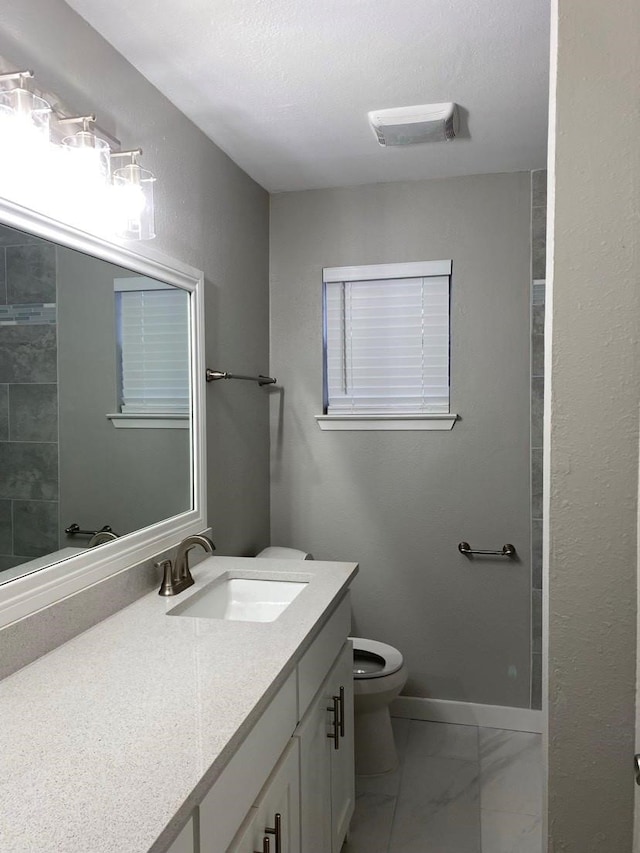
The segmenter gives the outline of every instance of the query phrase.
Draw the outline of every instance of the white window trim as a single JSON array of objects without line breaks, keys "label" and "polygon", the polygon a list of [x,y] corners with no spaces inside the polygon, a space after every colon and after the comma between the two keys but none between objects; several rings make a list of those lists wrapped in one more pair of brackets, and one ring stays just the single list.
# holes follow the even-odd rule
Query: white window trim
[{"label": "white window trim", "polygon": [[173,286],[164,282],[154,280],[146,276],[134,275],[128,277],[119,277],[114,279],[114,292],[135,292],[151,290],[171,290],[175,289]]},{"label": "white window trim", "polygon": [[151,428],[160,429],[190,429],[190,413],[181,414],[153,413],[140,414],[126,413],[119,413],[109,413],[105,416],[112,424],[112,426],[118,429],[147,429]]},{"label": "white window trim", "polygon": [[452,260],[447,260],[414,262],[387,264],[327,268],[323,269],[323,282],[361,281],[374,279],[395,278],[428,277],[433,276],[450,276],[452,272]]},{"label": "white window trim", "polygon": [[319,428],[324,431],[364,431],[423,430],[432,431],[436,430],[445,431],[452,429],[458,417],[456,413],[438,414],[390,415],[352,415],[348,414],[334,415],[315,415]]},{"label": "white window trim", "polygon": [[[321,431],[406,431],[411,430],[434,431],[447,431],[452,429],[459,416],[455,413],[435,413],[400,415],[369,415],[344,413],[331,415],[325,414],[314,416]],[[323,283],[336,282],[374,280],[389,278],[443,276],[452,276],[452,259],[447,260],[412,262],[327,268],[323,268]]]}]

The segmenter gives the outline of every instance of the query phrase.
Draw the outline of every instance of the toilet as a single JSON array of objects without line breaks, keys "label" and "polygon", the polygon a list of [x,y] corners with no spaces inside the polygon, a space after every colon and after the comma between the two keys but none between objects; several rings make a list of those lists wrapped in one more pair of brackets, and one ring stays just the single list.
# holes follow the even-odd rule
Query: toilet
[{"label": "toilet", "polygon": [[[398,763],[389,710],[390,703],[400,693],[406,682],[408,674],[402,655],[397,649],[385,643],[358,637],[350,637],[354,651],[354,701],[355,767],[357,775],[379,775],[395,769]],[[286,547],[270,546],[258,553],[256,558],[312,560],[312,555],[303,551]]]}]

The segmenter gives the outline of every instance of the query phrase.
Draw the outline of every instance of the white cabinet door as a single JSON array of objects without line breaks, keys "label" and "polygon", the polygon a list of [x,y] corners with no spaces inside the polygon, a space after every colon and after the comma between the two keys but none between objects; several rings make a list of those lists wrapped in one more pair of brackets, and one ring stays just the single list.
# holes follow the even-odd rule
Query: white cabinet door
[{"label": "white cabinet door", "polygon": [[300,795],[298,742],[294,738],[289,744],[268,780],[236,837],[229,848],[229,853],[262,853],[266,848],[263,839],[268,838],[268,846],[270,853],[300,853]]},{"label": "white cabinet door", "polygon": [[177,839],[173,843],[167,852],[168,853],[194,853],[194,837],[193,818],[190,818],[187,824],[181,832]]},{"label": "white cabinet door", "polygon": [[328,853],[331,849],[331,777],[330,751],[332,743],[327,736],[332,731],[331,720],[332,714],[328,709],[332,705],[330,687],[327,678],[313,700],[303,720],[296,731],[296,735],[300,742],[301,837],[301,848],[304,853]]},{"label": "white cabinet door", "polygon": [[332,836],[331,853],[339,853],[349,828],[355,805],[354,735],[353,728],[353,657],[352,642],[347,641],[329,676],[333,696],[338,696],[343,721],[340,727],[340,736],[337,749],[331,748],[330,752],[331,774],[331,814]]},{"label": "white cabinet door", "polygon": [[257,810],[254,806],[250,811],[228,850],[228,853],[261,853],[262,847],[258,852],[255,848],[254,842],[257,826]]},{"label": "white cabinet door", "polygon": [[353,655],[351,642],[347,642],[312,702],[307,713],[295,733],[300,742],[301,826],[301,846],[303,853],[339,853],[353,814],[355,798],[355,786],[353,744]]}]

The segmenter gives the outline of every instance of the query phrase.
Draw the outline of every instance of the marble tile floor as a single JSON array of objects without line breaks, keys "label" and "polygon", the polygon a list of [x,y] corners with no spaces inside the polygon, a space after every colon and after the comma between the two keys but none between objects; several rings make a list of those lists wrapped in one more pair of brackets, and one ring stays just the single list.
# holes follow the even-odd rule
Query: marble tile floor
[{"label": "marble tile floor", "polygon": [[356,778],[356,808],[348,840],[341,853],[541,853],[542,772],[541,767],[541,736],[536,734],[394,718],[393,723],[400,763],[397,771],[381,776]]}]

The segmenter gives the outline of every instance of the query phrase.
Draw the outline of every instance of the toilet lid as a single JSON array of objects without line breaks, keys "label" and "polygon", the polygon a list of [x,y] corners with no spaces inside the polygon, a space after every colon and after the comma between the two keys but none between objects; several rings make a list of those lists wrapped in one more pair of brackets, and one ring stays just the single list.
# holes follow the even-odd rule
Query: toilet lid
[{"label": "toilet lid", "polygon": [[403,658],[401,653],[393,647],[382,642],[356,637],[350,637],[354,648],[354,664],[353,671],[355,679],[379,678],[396,672],[403,666]]}]

